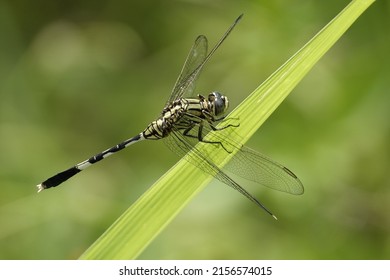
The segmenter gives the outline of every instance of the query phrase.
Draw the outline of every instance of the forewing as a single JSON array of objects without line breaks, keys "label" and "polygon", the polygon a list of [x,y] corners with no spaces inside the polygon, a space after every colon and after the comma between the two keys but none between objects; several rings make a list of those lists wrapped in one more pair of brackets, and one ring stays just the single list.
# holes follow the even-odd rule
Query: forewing
[{"label": "forewing", "polygon": [[195,41],[187,57],[180,74],[177,80],[173,89],[170,97],[166,105],[181,97],[186,93],[191,94],[194,88],[196,80],[199,74],[203,64],[206,58],[208,45],[206,36],[200,35]]},{"label": "forewing", "polygon": [[202,69],[206,63],[227,37],[242,17],[244,15],[240,15],[235,21],[228,29],[225,33],[213,48],[207,56],[207,38],[203,35],[198,36],[195,42],[188,55],[181,72],[178,78],[172,91],[171,95],[166,104],[166,106],[178,99],[184,95],[191,95],[194,89],[196,81]]}]

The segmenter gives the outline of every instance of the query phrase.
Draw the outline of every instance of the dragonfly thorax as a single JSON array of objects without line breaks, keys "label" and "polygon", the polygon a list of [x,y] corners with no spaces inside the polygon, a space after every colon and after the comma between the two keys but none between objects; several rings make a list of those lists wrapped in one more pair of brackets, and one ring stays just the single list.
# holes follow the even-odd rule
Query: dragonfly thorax
[{"label": "dragonfly thorax", "polygon": [[214,122],[217,118],[225,113],[229,105],[227,97],[217,92],[211,92],[207,98],[201,95],[196,98],[179,98],[164,108],[159,118],[148,125],[148,127],[144,130],[143,135],[146,139],[158,139],[165,138],[171,132],[174,127],[178,130],[184,130],[192,126],[202,122],[202,120],[209,122]]}]

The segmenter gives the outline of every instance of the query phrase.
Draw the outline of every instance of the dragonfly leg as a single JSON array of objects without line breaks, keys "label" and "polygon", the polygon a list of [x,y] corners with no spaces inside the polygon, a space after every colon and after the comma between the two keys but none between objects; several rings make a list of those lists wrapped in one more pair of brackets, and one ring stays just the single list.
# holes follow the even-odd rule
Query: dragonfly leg
[{"label": "dragonfly leg", "polygon": [[[198,139],[200,142],[214,144],[221,146],[226,152],[231,153],[231,151],[230,151],[226,148],[222,142],[218,141],[209,141],[204,139],[203,132],[203,123],[202,121],[199,125],[198,132]],[[210,126],[214,131],[221,130],[228,127],[228,126],[222,128],[218,128],[218,129],[211,123],[209,123]]]},{"label": "dragonfly leg", "polygon": [[[226,148],[226,146],[220,141],[213,141],[205,140],[204,137],[203,128],[205,123],[214,131],[220,131],[229,127],[238,127],[240,124],[229,124],[225,126],[218,128],[214,125],[214,117],[207,112],[202,112],[204,117],[204,118],[190,114],[188,114],[186,119],[185,126],[187,128],[182,127],[184,130],[182,134],[187,137],[195,138],[200,142],[217,145],[222,147],[226,152],[230,153],[233,152]],[[197,133],[193,129],[197,127]],[[239,119],[237,118],[230,118],[233,119]],[[210,131],[207,128],[206,131]],[[225,118],[220,119],[223,120]]]},{"label": "dragonfly leg", "polygon": [[[200,142],[217,145],[222,147],[226,152],[231,153],[223,144],[222,142],[218,141],[209,141],[204,139],[203,132],[203,121],[199,122],[191,122],[191,124],[183,131],[183,135],[187,137],[195,138],[196,139]],[[197,135],[191,134],[191,132],[197,125],[198,127]]]},{"label": "dragonfly leg", "polygon": [[214,126],[214,124],[213,123],[209,123],[209,124],[212,129],[212,130],[216,131],[220,131],[230,127],[239,127],[239,124],[230,124],[217,128],[219,127]]},{"label": "dragonfly leg", "polygon": [[202,113],[206,118],[206,119],[210,126],[214,131],[221,130],[222,130],[229,127],[239,127],[240,124],[239,123],[235,124],[231,124],[231,123],[222,127],[218,128],[213,124],[216,122],[225,122],[229,121],[234,120],[238,121],[239,119],[238,117],[230,118],[226,118],[225,116],[218,118],[217,118],[204,109],[202,112]]}]

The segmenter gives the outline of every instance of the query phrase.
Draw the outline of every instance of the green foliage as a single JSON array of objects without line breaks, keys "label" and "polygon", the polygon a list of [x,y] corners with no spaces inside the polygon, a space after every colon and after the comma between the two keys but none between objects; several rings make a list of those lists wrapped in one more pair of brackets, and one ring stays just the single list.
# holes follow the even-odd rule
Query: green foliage
[{"label": "green foliage", "polygon": [[[131,209],[131,214],[148,193],[156,199],[162,194],[182,206],[180,210],[159,200],[145,206],[125,229],[114,226],[117,239],[111,244],[100,244],[98,258],[107,258],[121,251],[115,249],[136,237],[141,241],[117,258],[164,259],[388,259],[390,255],[390,182],[387,174],[390,163],[389,102],[390,50],[389,0],[378,1],[368,9],[294,89],[292,94],[270,115],[294,84],[280,84],[278,100],[268,93],[277,91],[267,87],[283,80],[274,75],[267,80],[247,104],[256,108],[248,109],[240,105],[239,122],[244,125],[236,132],[247,145],[286,165],[298,175],[305,187],[305,195],[293,196],[236,179],[239,183],[275,213],[280,220],[275,221],[238,193],[214,179],[207,188],[203,173],[196,177],[197,188],[167,188],[161,193],[154,188],[140,196],[179,159],[160,141],[144,141],[84,171],[61,186],[37,194],[35,185],[44,179],[117,143],[142,131],[148,123],[157,117],[173,85],[187,52],[197,35],[205,34],[212,45],[240,13],[245,17],[203,70],[195,92],[205,95],[215,90],[229,97],[231,108],[235,108],[251,92],[350,2],[349,0],[309,1],[305,0],[245,1],[224,0],[222,6],[211,1],[52,1],[14,1],[0,1],[0,143],[0,259],[78,259],[82,255],[134,201],[142,197]],[[354,1],[346,13],[368,6],[372,1]],[[301,62],[293,57],[285,66],[293,68]],[[334,33],[343,32],[344,27],[329,34],[324,43],[331,43]],[[140,228],[129,228],[143,219],[149,221]],[[171,212],[159,213],[166,205]],[[187,178],[179,176],[179,186]],[[135,233],[146,232],[144,239]],[[294,72],[293,77],[305,74]]]}]

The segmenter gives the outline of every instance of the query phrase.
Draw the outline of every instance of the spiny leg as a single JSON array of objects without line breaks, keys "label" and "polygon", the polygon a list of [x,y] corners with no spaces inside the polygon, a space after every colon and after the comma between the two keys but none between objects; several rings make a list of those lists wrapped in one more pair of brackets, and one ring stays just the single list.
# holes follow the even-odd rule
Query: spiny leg
[{"label": "spiny leg", "polygon": [[208,123],[211,128],[215,131],[222,130],[231,127],[238,127],[240,126],[239,122],[238,124],[229,124],[222,127],[217,128],[214,124],[216,122],[220,123],[232,120],[239,120],[239,118],[238,117],[230,118],[226,118],[225,116],[218,118],[217,118],[211,114],[207,111],[206,110],[202,110],[202,114],[205,116]]},{"label": "spiny leg", "polygon": [[230,127],[239,127],[239,124],[233,125],[235,124],[229,124],[225,126],[220,127],[216,127],[213,123],[209,122],[209,126],[215,131],[220,131]]},{"label": "spiny leg", "polygon": [[[192,122],[190,126],[182,132],[184,136],[198,139],[199,142],[201,142],[209,144],[214,144],[222,147],[226,152],[231,153],[223,144],[221,141],[209,141],[204,139],[203,132],[203,119],[202,121],[198,123]],[[190,133],[192,129],[196,127],[197,125],[198,127],[198,131],[196,136],[191,134]]]}]

